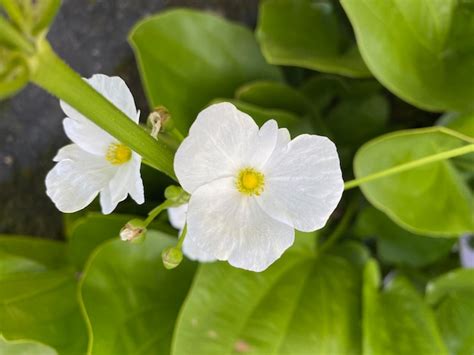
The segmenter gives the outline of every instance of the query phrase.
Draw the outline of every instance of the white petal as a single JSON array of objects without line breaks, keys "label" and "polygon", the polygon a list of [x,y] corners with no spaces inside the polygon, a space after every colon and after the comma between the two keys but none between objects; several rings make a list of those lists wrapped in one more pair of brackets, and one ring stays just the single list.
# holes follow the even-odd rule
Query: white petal
[{"label": "white petal", "polygon": [[187,257],[191,260],[197,261],[203,263],[212,262],[217,260],[213,255],[207,252],[202,249],[195,243],[194,244],[193,240],[187,236],[186,237],[183,243],[182,250],[184,254]]},{"label": "white petal", "polygon": [[[92,202],[102,188],[106,185],[113,175],[115,170],[104,158],[100,158],[83,151],[75,150],[74,160],[68,159],[63,160],[57,163],[53,169],[49,172],[46,178],[47,195],[50,197],[60,211],[67,213],[71,213],[81,210]],[[61,154],[65,155],[65,150]],[[73,148],[67,148],[72,150]]]},{"label": "white petal", "polygon": [[63,127],[68,138],[77,145],[81,147],[81,149],[97,156],[105,156],[110,144],[118,141],[109,134],[90,121],[84,118],[80,120],[69,118],[65,118],[63,121]]},{"label": "white petal", "polygon": [[84,158],[85,154],[84,150],[81,149],[78,145],[74,144],[69,144],[59,149],[59,150],[56,155],[53,159],[53,161],[58,162],[62,160],[80,160]]},{"label": "white petal", "polygon": [[294,238],[294,232],[293,228],[272,218],[261,209],[254,198],[245,196],[239,193],[235,187],[233,178],[226,178],[217,180],[201,187],[194,192],[190,199],[187,219],[188,223],[188,238],[201,249],[206,251],[220,260],[228,260],[232,266],[254,271],[262,271],[279,258],[286,249],[292,245]]},{"label": "white petal", "polygon": [[469,244],[469,239],[474,237],[465,236],[460,239],[460,251],[461,263],[464,268],[474,268],[474,248],[472,248]]},{"label": "white petal", "polygon": [[341,198],[344,186],[336,147],[328,138],[314,135],[300,135],[288,144],[286,149],[282,149],[279,154],[273,154],[264,168],[265,180],[264,190],[258,200],[260,205],[269,215],[278,220],[292,226],[301,231],[313,231],[323,227],[331,214],[337,206]]},{"label": "white petal", "polygon": [[231,103],[220,103],[208,107],[200,113],[190,129],[189,135],[180,146],[175,156],[174,165],[175,171],[179,181],[185,190],[191,193],[204,184],[220,178],[236,175],[239,169],[249,165],[257,169],[266,162],[274,149],[277,138],[277,127],[275,121],[270,121],[265,124],[260,131],[251,117],[236,109]]},{"label": "white petal", "polygon": [[[63,101],[60,101],[61,108],[68,117],[63,122],[64,128],[68,137],[75,143],[81,146],[81,148],[93,154],[100,155],[104,155],[110,143],[116,141],[112,136],[90,121],[84,116],[69,105]],[[132,94],[122,79],[118,77],[110,77],[100,74],[96,74],[91,78],[86,80],[87,82],[116,106],[132,120],[138,122],[139,116],[137,112]]]},{"label": "white petal", "polygon": [[[103,214],[109,214],[117,207],[118,203],[126,199],[129,193],[133,191],[137,198],[135,201],[140,204],[144,202],[143,193],[143,185],[140,174],[140,165],[133,160],[129,161],[131,162],[119,166],[115,174],[101,192],[100,201]],[[139,190],[141,185],[141,192]]]},{"label": "white petal", "polygon": [[173,207],[168,209],[168,215],[170,223],[174,228],[180,230],[180,231],[185,228],[184,227],[186,222],[186,213],[188,209],[188,204],[184,204],[177,207]]},{"label": "white petal", "polygon": [[129,193],[133,200],[134,199],[137,204],[142,204],[145,202],[144,193],[144,187],[143,182],[141,176],[141,163],[142,159],[141,156],[134,152],[132,154],[133,165],[132,176],[129,188]]},{"label": "white petal", "polygon": [[[189,259],[201,262],[211,262],[217,260],[214,256],[208,253],[203,250],[195,243],[189,237],[189,231],[183,243],[182,250],[183,252]],[[168,213],[170,224],[175,228],[179,230],[180,235],[186,223],[186,216],[188,208],[188,204],[184,204],[177,207],[173,207],[168,209]]]}]

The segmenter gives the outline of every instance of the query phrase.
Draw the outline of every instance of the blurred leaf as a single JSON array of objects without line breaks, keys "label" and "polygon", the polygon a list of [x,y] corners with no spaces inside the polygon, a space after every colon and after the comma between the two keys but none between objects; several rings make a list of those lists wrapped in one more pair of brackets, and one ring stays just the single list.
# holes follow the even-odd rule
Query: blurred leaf
[{"label": "blurred leaf", "polygon": [[24,32],[35,36],[48,27],[49,27],[59,9],[62,0],[0,0],[0,5],[2,5],[12,21],[16,23],[19,28]]},{"label": "blurred leaf", "polygon": [[196,354],[217,355],[236,353],[269,354],[305,354],[309,352],[324,354],[356,354],[360,352],[360,272],[349,260],[339,255],[329,254],[316,258],[314,253],[302,252],[301,247],[287,251],[282,258],[262,273],[255,273],[231,267],[225,263],[202,264],[192,288],[180,314],[174,337],[173,355]]},{"label": "blurred leaf", "polygon": [[436,279],[428,284],[427,289],[426,299],[434,308],[439,327],[444,340],[451,354],[462,355],[474,354],[474,269],[457,269]]},{"label": "blurred leaf", "polygon": [[375,260],[367,262],[364,274],[363,299],[363,347],[365,355],[416,354],[447,354],[446,350],[437,327],[432,311],[424,302],[421,296],[403,276],[397,276],[386,285],[383,290],[379,290],[380,284],[380,272]]},{"label": "blurred leaf", "polygon": [[441,0],[418,0],[404,1],[388,0],[384,1],[372,0],[342,0],[341,2],[354,28],[361,53],[368,67],[377,79],[397,95],[416,106],[429,110],[438,111],[450,110],[467,111],[474,109],[474,87],[471,82],[474,72],[474,54],[472,40],[474,33],[474,8],[471,1]]},{"label": "blurred leaf", "polygon": [[[455,168],[450,160],[443,160],[423,165],[410,170],[375,180],[361,185],[361,189],[368,200],[376,207],[388,215],[394,222],[416,234],[440,236],[452,236],[456,237],[466,232],[474,230],[474,196]],[[431,128],[401,131],[381,136],[367,143],[359,149],[354,160],[354,171],[357,178],[363,177],[409,162],[461,147],[466,144],[462,140],[448,133],[447,129]]]},{"label": "blurred leaf", "polygon": [[28,83],[29,77],[28,69],[22,56],[18,53],[7,49],[0,46],[0,99],[2,99],[13,95]]},{"label": "blurred leaf", "polygon": [[441,117],[437,124],[442,125],[471,137],[474,137],[474,113],[466,113],[462,114],[453,112],[454,113],[447,113]]},{"label": "blurred leaf", "polygon": [[297,90],[283,83],[267,81],[258,81],[242,85],[236,92],[236,98],[242,101],[269,109],[278,109],[294,113],[300,116],[307,114],[309,102],[305,96]]},{"label": "blurred leaf", "polygon": [[57,355],[57,352],[52,348],[43,344],[37,342],[27,341],[5,341],[0,335],[0,354],[7,355]]},{"label": "blurred leaf", "polygon": [[195,11],[182,9],[168,11],[140,22],[131,32],[130,41],[135,50],[143,83],[151,106],[165,105],[169,110],[179,129],[185,132],[194,120],[198,112],[215,97],[232,97],[236,88],[246,82],[260,79],[271,80],[281,80],[282,76],[278,68],[268,65],[263,58],[253,35],[248,29],[213,15]]},{"label": "blurred leaf", "polygon": [[430,264],[448,255],[456,241],[455,239],[431,238],[411,233],[403,229],[389,219],[386,215],[372,207],[367,207],[359,214],[356,224],[356,231],[359,236],[364,237],[376,237],[377,241],[377,254],[381,262],[390,264],[405,265],[413,267],[422,267]]},{"label": "blurred leaf", "polygon": [[0,238],[0,332],[7,340],[26,339],[40,342],[55,348],[59,354],[77,354],[85,352],[87,339],[86,328],[76,298],[76,282],[74,270],[66,264],[65,251],[65,245],[62,243],[31,238],[10,236]]},{"label": "blurred leaf", "polygon": [[344,13],[338,8],[336,2],[329,0],[267,0],[261,2],[257,32],[257,36],[262,48],[265,57],[271,64],[296,66],[330,73],[334,73],[354,77],[371,76],[361,57],[354,39],[351,28],[346,21]]},{"label": "blurred leaf", "polygon": [[185,261],[175,270],[165,270],[162,264],[161,253],[164,248],[175,243],[176,239],[154,231],[149,231],[148,236],[143,243],[137,244],[124,243],[120,240],[112,240],[99,247],[88,262],[81,285],[81,293],[84,309],[89,321],[90,333],[89,354],[168,354],[176,317],[192,280],[195,264]]},{"label": "blurred leaf", "polygon": [[77,220],[71,229],[71,237],[70,235],[68,246],[71,263],[76,266],[78,270],[82,270],[88,258],[95,248],[105,241],[111,239],[115,238],[119,239],[119,233],[121,229],[127,222],[136,217],[129,215],[119,215],[115,214],[109,215],[103,215],[99,213],[91,213]]}]

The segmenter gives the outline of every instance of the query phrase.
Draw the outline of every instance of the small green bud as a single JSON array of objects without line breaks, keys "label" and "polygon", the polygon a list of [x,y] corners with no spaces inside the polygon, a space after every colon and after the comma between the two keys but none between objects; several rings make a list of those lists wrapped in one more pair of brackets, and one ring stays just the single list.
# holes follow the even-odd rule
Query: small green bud
[{"label": "small green bud", "polygon": [[182,262],[183,258],[183,254],[180,248],[174,246],[172,247],[168,247],[163,250],[162,255],[162,259],[164,267],[169,270],[175,268]]},{"label": "small green bud", "polygon": [[186,192],[180,187],[178,186],[172,185],[167,187],[164,194],[166,199],[173,202],[177,205],[181,205],[189,202],[190,195]]},{"label": "small green bud", "polygon": [[120,232],[120,236],[121,240],[130,242],[135,243],[143,242],[146,236],[146,230],[147,232],[145,221],[138,219],[132,219],[122,228]]}]

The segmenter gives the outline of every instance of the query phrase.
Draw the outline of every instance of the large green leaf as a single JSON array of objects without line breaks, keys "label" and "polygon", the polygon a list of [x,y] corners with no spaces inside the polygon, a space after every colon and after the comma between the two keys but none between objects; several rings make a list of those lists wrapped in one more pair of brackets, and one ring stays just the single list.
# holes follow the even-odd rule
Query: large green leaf
[{"label": "large green leaf", "polygon": [[95,248],[105,241],[114,238],[119,238],[119,233],[121,229],[127,222],[136,217],[128,215],[119,215],[115,214],[109,215],[104,215],[97,213],[90,213],[84,217],[78,219],[74,224],[71,230],[68,246],[70,261],[80,270],[82,270],[88,258]]},{"label": "large green leaf", "polygon": [[329,0],[314,1],[310,0],[267,0],[261,2],[257,35],[266,59],[273,64],[297,66],[325,72],[341,74],[353,77],[371,76],[360,55],[350,27],[346,22],[344,14],[338,7],[336,2]]},{"label": "large green leaf", "polygon": [[130,41],[135,50],[143,83],[151,106],[163,105],[168,108],[180,129],[186,131],[195,118],[198,112],[213,99],[217,97],[232,97],[236,88],[246,82],[259,79],[281,80],[281,74],[278,69],[267,64],[261,54],[252,33],[244,27],[227,21],[217,16],[191,10],[171,10],[140,22],[131,32]]},{"label": "large green leaf", "polygon": [[458,269],[441,276],[428,284],[427,289],[426,299],[434,308],[439,327],[444,340],[451,354],[462,355],[474,354],[474,269]]},{"label": "large green leaf", "polygon": [[175,332],[172,353],[176,355],[194,354],[221,355],[238,353],[261,354],[356,354],[360,352],[360,272],[358,267],[342,254],[349,253],[361,253],[359,248],[349,248],[338,254],[329,254],[318,257],[303,248],[291,249],[265,272],[255,273],[234,268],[224,263],[201,265],[192,289],[181,312]]},{"label": "large green leaf", "polygon": [[472,39],[474,35],[474,8],[471,1],[444,0],[342,0],[341,2],[354,28],[361,54],[374,76],[388,88],[403,99],[424,109],[437,111],[448,110],[468,111],[474,109],[474,87],[471,82],[474,72],[474,49]]},{"label": "large green leaf", "polygon": [[28,339],[46,344],[56,349],[59,354],[79,354],[85,351],[87,339],[86,327],[81,315],[78,302],[76,298],[77,284],[74,270],[66,264],[66,256],[65,245],[61,243],[23,237],[1,237],[0,242],[0,332],[7,340]]},{"label": "large green leaf", "polygon": [[148,236],[144,242],[139,244],[126,243],[120,240],[113,240],[105,243],[96,250],[87,264],[81,284],[81,293],[84,309],[88,317],[90,338],[89,349],[90,354],[169,354],[172,332],[177,315],[191,282],[195,264],[185,261],[175,270],[165,270],[162,264],[161,253],[164,248],[177,242],[176,240],[158,232],[149,231]]},{"label": "large green leaf", "polygon": [[356,226],[357,234],[361,237],[376,237],[377,243],[377,254],[379,259],[384,263],[415,267],[422,267],[430,264],[448,255],[456,241],[455,239],[438,238],[421,236],[410,232],[403,229],[393,222],[383,213],[372,207],[368,207],[361,212],[358,216]]},{"label": "large green leaf", "polygon": [[[364,194],[373,205],[384,212],[395,222],[405,228],[418,234],[456,236],[466,232],[474,230],[474,196],[450,160],[441,160],[420,166],[416,168],[361,184],[361,188]],[[360,148],[354,160],[354,171],[357,178],[361,178],[393,167],[419,159],[429,157],[464,146],[465,142],[450,130],[435,127],[434,128],[410,130],[397,132],[378,137]]]},{"label": "large green leaf", "polygon": [[5,355],[57,355],[57,352],[52,348],[43,344],[37,342],[25,341],[5,341],[0,335],[0,354]]},{"label": "large green leaf", "polygon": [[389,281],[383,290],[379,290],[380,286],[380,273],[377,263],[372,260],[366,264],[364,275],[363,300],[363,354],[367,355],[434,354],[439,355],[447,353],[436,324],[434,316],[431,310],[423,300],[421,296],[403,276],[397,276]]}]

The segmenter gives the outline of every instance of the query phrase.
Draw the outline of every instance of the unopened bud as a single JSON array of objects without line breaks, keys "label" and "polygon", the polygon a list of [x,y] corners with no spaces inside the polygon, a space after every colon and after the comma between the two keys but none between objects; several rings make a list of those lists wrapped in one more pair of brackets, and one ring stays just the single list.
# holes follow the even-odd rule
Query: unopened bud
[{"label": "unopened bud", "polygon": [[155,108],[155,110],[149,114],[148,119],[148,124],[151,128],[151,133],[152,137],[157,138],[158,134],[167,126],[167,122],[170,121],[171,116],[168,110],[163,106],[158,106],[160,107]]},{"label": "unopened bud", "polygon": [[164,194],[166,199],[173,202],[177,205],[181,205],[186,203],[189,202],[190,195],[186,192],[180,187],[175,185],[170,185],[165,189],[165,193]]},{"label": "unopened bud", "polygon": [[168,247],[163,250],[162,254],[162,258],[163,264],[166,269],[173,269],[175,268],[182,262],[183,258],[183,254],[180,248],[174,246],[172,247]]},{"label": "unopened bud", "polygon": [[146,235],[146,226],[144,221],[139,219],[132,219],[122,228],[120,232],[120,236],[121,240],[130,242],[135,243],[142,242]]}]

